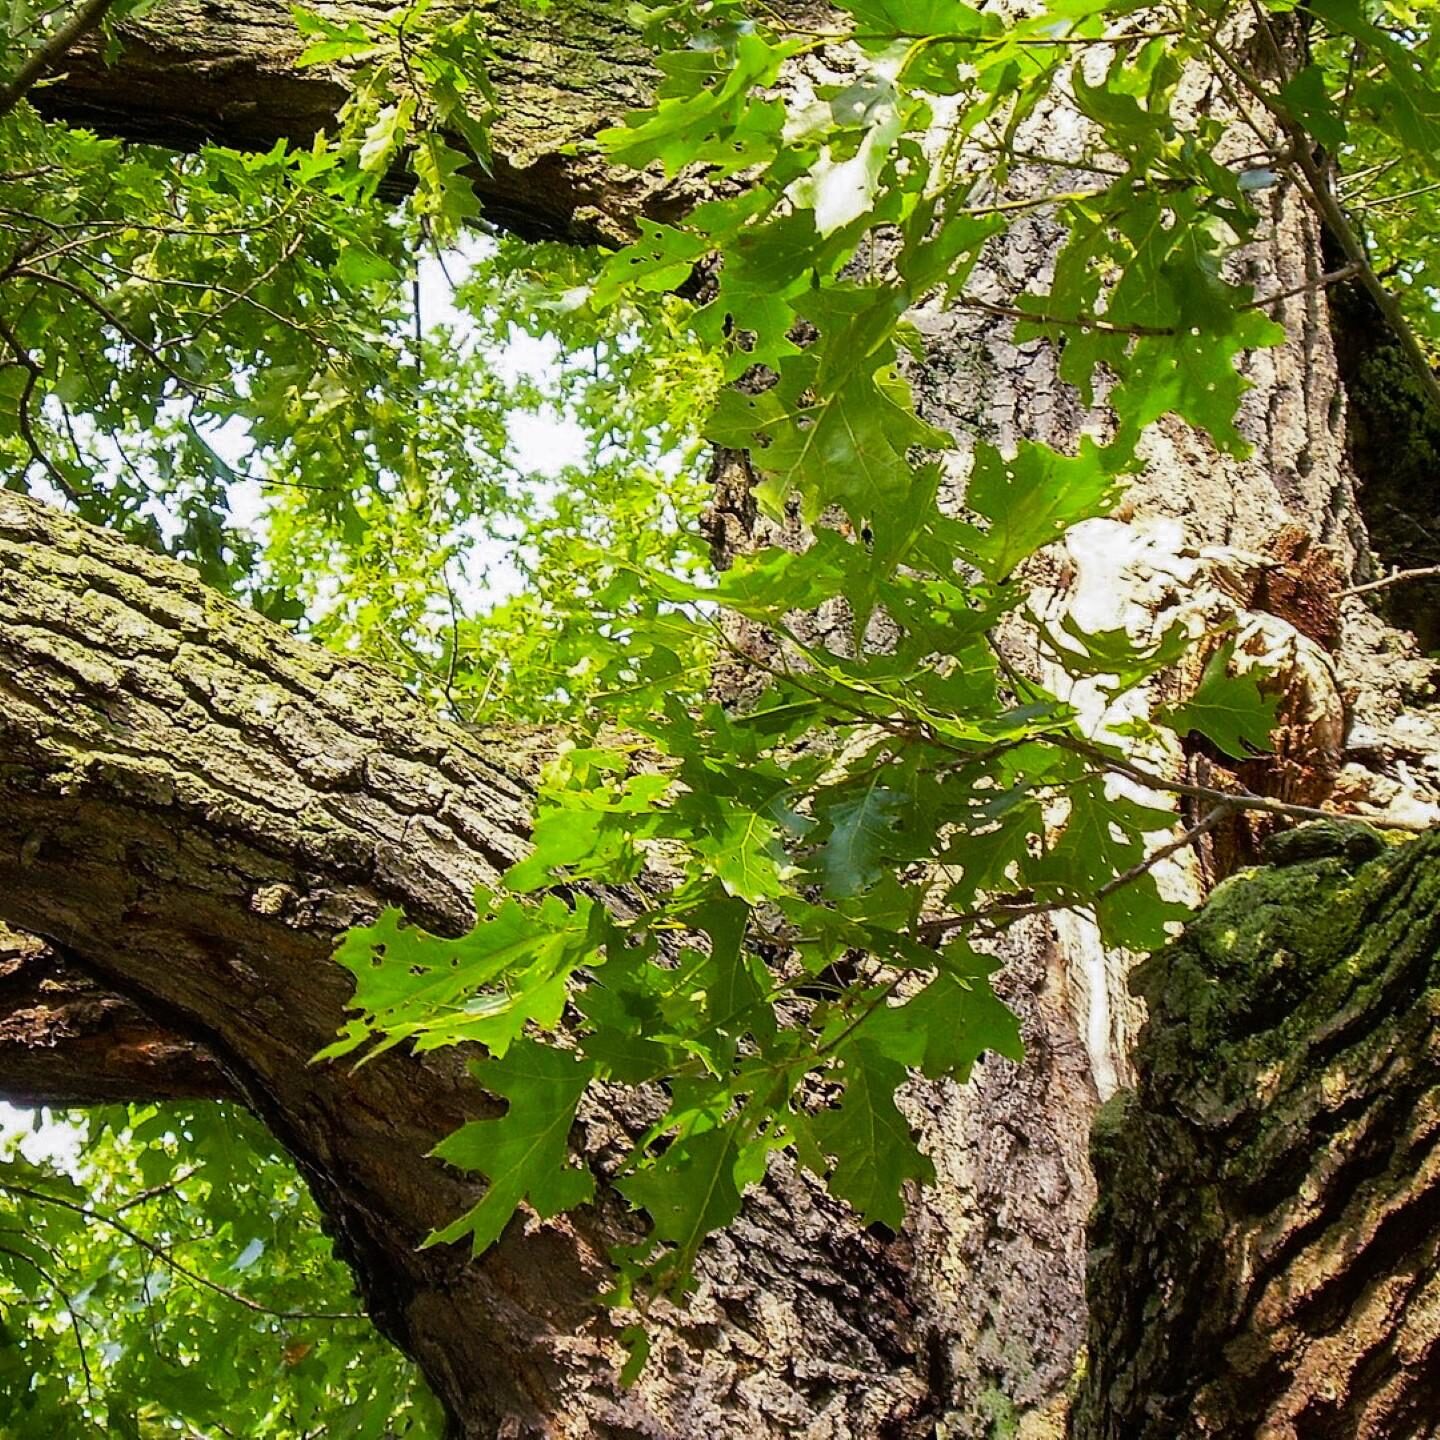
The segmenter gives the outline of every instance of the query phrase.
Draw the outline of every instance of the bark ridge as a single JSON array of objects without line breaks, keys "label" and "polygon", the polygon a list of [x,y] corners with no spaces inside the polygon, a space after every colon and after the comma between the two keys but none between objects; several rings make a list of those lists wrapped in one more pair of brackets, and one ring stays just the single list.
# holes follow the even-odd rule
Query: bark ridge
[{"label": "bark ridge", "polygon": [[1324,823],[1277,837],[1278,864],[1226,881],[1180,939],[1139,967],[1131,983],[1150,1005],[1150,1018],[1135,1055],[1138,1085],[1111,1100],[1096,1120],[1093,1154],[1101,1198],[1091,1224],[1089,1366],[1073,1429],[1076,1440],[1171,1440],[1177,1436],[1318,1440],[1415,1440],[1440,1433],[1440,1386],[1434,1375],[1440,1322],[1440,832],[1388,847],[1368,828]]}]

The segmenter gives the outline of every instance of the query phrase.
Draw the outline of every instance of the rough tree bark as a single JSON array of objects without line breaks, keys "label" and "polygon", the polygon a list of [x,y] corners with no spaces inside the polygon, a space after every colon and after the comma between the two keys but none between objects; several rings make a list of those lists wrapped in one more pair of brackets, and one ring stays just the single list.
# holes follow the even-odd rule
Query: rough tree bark
[{"label": "rough tree bark", "polygon": [[[459,1247],[419,1250],[423,1237],[477,1197],[472,1183],[424,1157],[439,1139],[485,1105],[453,1056],[422,1061],[393,1054],[359,1069],[308,1064],[337,1028],[350,982],[330,958],[338,933],[389,902],[441,932],[458,933],[473,920],[473,893],[524,853],[530,793],[481,742],[436,718],[385,674],[292,639],[261,617],[215,597],[187,570],[29,500],[0,491],[0,916],[52,941],[72,970],[143,1011],[134,1023],[203,1047],[229,1087],[271,1127],[305,1172],[378,1325],[416,1358],[464,1436],[786,1435],[825,1419],[834,1435],[921,1435],[930,1393],[924,1334],[908,1292],[907,1243],[867,1236],[811,1186],[782,1172],[707,1260],[702,1301],[660,1333],[663,1360],[633,1392],[619,1388],[614,1327],[594,1306],[602,1245],[634,1233],[613,1197],[570,1221],[514,1227],[480,1265]],[[30,1079],[47,1056],[25,996],[8,1021],[12,1044],[42,1054],[0,1063],[23,1097],[96,1099],[88,1071]],[[598,1168],[626,1137],[611,1116],[592,1108],[577,1139]],[[131,1074],[135,1098],[184,1089],[179,1063],[163,1078]]]},{"label": "rough tree bark", "polygon": [[[297,69],[294,62],[306,46],[287,5],[267,0],[171,0],[124,27],[125,47],[113,64],[106,63],[101,42],[89,39],[66,56],[63,73],[32,94],[42,113],[110,133],[181,148],[209,141],[246,148],[266,148],[280,138],[302,142],[333,121],[346,95],[346,71],[338,66]],[[493,75],[505,101],[495,126],[496,172],[472,175],[492,219],[532,238],[590,239],[624,233],[638,208],[664,212],[663,187],[647,176],[619,176],[592,157],[563,151],[643,103],[652,74],[645,49],[613,0],[569,0],[547,16],[509,0],[485,5],[487,37],[494,51]],[[392,7],[361,2],[314,7],[329,16],[379,20]]]},{"label": "rough tree bark", "polygon": [[1092,1440],[1169,1440],[1175,1436],[1415,1440],[1440,1433],[1440,1383],[1434,1374],[1440,1317],[1440,833],[1387,850],[1372,830],[1327,824],[1281,836],[1276,867],[1235,878],[1220,888],[1182,940],[1137,968],[1133,983],[1150,1005],[1150,1018],[1135,1057],[1140,1083],[1108,1104],[1096,1125],[1094,1151],[1102,1198],[1093,1225],[1090,1361],[1075,1432]]},{"label": "rough tree bark", "polygon": [[[376,1322],[418,1359],[463,1435],[918,1437],[1059,1436],[1085,1332],[1085,1220],[1095,1196],[1087,1136],[1098,1103],[1133,1078],[1129,1056],[1141,1011],[1126,989],[1127,957],[1105,953],[1084,924],[1036,925],[1010,937],[1003,987],[1024,1020],[1027,1063],[984,1062],[969,1088],[915,1086],[909,1102],[941,1176],[899,1237],[866,1233],[783,1167],[707,1255],[695,1309],[673,1317],[638,1391],[618,1388],[609,1324],[590,1309],[599,1247],[629,1223],[611,1196],[572,1221],[517,1226],[483,1263],[415,1244],[470,1197],[466,1181],[419,1157],[483,1101],[449,1063],[392,1056],[358,1073],[306,1065],[339,1021],[347,980],[328,958],[336,933],[388,901],[443,931],[468,923],[471,891],[523,851],[529,793],[483,744],[433,718],[384,676],[302,645],[207,592],[184,571],[21,499],[0,494],[0,918],[51,941],[50,956],[0,971],[0,1093],[91,1100],[108,1034],[152,1063],[129,1081],[138,1097],[221,1084],[260,1113],[305,1169]],[[1273,653],[1293,656],[1293,727],[1325,752],[1320,793],[1379,808],[1433,800],[1440,772],[1434,727],[1398,718],[1428,673],[1407,642],[1350,599],[1341,633],[1316,637],[1284,589],[1368,575],[1369,557],[1324,294],[1311,289],[1275,306],[1292,339],[1248,361],[1250,460],[1221,459],[1182,426],[1160,427],[1131,517],[1089,525],[1041,583],[1043,604],[1072,607],[1092,627],[1196,605],[1236,610]],[[288,10],[277,0],[170,0],[146,18],[113,71],[85,52],[38,97],[51,114],[174,144],[208,136],[248,145],[308,133],[335,111],[344,77],[293,72]],[[659,214],[682,197],[558,152],[643,96],[644,56],[616,35],[617,2],[567,0],[542,27],[495,7],[503,109],[491,213],[527,234],[617,234],[640,208]],[[1071,442],[1087,418],[1042,344],[1016,347],[993,319],[927,307],[917,316],[929,344],[915,381],[929,417],[963,434]],[[1320,238],[1293,197],[1278,189],[1248,277],[1260,293],[1292,292],[1324,271]],[[1054,238],[1038,220],[1021,222],[980,275],[999,301],[1045,273]],[[1097,1375],[1133,1360],[1133,1336],[1100,1312],[1090,1341]],[[596,1108],[576,1136],[601,1172],[622,1127]],[[1286,527],[1334,552],[1321,582]],[[1120,1314],[1145,1275],[1105,1278]],[[1130,1434],[1104,1429],[1090,1399],[1075,1434]]]}]

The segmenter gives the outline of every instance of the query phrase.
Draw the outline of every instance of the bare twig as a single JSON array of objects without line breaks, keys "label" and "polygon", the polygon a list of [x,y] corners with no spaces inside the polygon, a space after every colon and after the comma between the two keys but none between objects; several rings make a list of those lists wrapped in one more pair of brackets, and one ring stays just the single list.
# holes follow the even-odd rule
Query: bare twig
[{"label": "bare twig", "polygon": [[1306,293],[1317,291],[1356,277],[1360,274],[1361,267],[1352,262],[1339,269],[1322,274],[1316,278],[1275,293],[1254,299],[1239,308],[1243,310],[1263,309],[1281,301]]},{"label": "bare twig", "polygon": [[30,1266],[56,1293],[65,1307],[76,1343],[88,1399],[93,1403],[95,1399],[91,1371],[80,1325],[79,1316],[67,1291],[55,1277],[27,1253],[0,1245],[0,1251]]},{"label": "bare twig", "polygon": [[1089,316],[1063,317],[990,302],[962,295],[953,302],[958,308],[975,310],[1001,318],[1089,331],[1098,333],[1131,337],[1159,337],[1175,335],[1174,327],[1117,324]]},{"label": "bare twig", "polygon": [[117,1216],[131,1209],[142,1205],[160,1196],[174,1191],[187,1180],[193,1177],[201,1167],[196,1166],[182,1171],[168,1180],[150,1187],[137,1193],[118,1206],[114,1212]]},{"label": "bare twig", "polygon": [[1353,597],[1380,590],[1395,584],[1415,580],[1440,577],[1440,564],[1397,571],[1381,579],[1345,589],[1337,592],[1339,598]]},{"label": "bare twig", "polygon": [[52,1205],[114,1229],[179,1275],[196,1285],[209,1290],[253,1312],[287,1320],[353,1321],[368,1318],[359,1312],[317,1312],[278,1310],[230,1289],[192,1270],[179,1261],[164,1247],[150,1240],[113,1215],[26,1186],[0,1181],[0,1190],[43,1204]]},{"label": "bare twig", "polygon": [[82,287],[65,277],[23,266],[14,271],[16,277],[54,286],[70,294],[101,316],[120,336],[145,355],[178,385],[191,394],[202,394],[212,391],[215,387],[191,381],[177,372],[159,351],[142,338],[102,302]]},{"label": "bare twig", "polygon": [[1143,876],[1163,860],[1194,843],[1239,807],[1228,797],[1215,805],[1200,822],[1145,856],[1140,862],[1106,882],[1082,902],[1074,897],[1053,901],[1016,904],[999,904],[922,923],[917,929],[917,935],[924,943],[933,944],[952,930],[997,920],[1010,921],[1028,916],[1078,908],[1082,903],[1087,909]]},{"label": "bare twig", "polygon": [[78,506],[82,500],[67,477],[59,469],[39,441],[34,428],[32,410],[34,393],[43,375],[43,369],[6,321],[0,317],[0,335],[13,354],[15,363],[27,372],[25,384],[17,400],[17,421],[20,432],[34,463],[38,463],[61,493],[73,504]]},{"label": "bare twig", "polygon": [[1123,775],[1150,789],[1206,800],[1214,804],[1225,803],[1234,809],[1278,815],[1299,820],[1335,820],[1361,822],[1375,827],[1424,834],[1434,828],[1432,824],[1383,816],[1337,812],[1309,806],[1298,805],[1245,791],[1234,794],[1211,787],[1172,779],[1149,770],[1123,757],[1109,754],[1103,748],[1073,736],[1056,735],[1042,738],[1049,743],[1083,756],[1117,774]]}]

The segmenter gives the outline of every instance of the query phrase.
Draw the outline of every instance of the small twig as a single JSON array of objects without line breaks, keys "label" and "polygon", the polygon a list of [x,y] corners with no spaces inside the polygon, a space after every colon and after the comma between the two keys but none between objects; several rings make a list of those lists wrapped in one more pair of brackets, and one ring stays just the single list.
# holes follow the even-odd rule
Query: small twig
[{"label": "small twig", "polygon": [[1300,820],[1334,820],[1362,822],[1376,827],[1425,834],[1435,827],[1429,823],[1375,815],[1350,814],[1295,804],[1245,791],[1234,794],[1211,787],[1169,779],[1121,757],[1106,753],[1101,747],[1072,736],[1052,735],[1043,738],[1046,742],[1083,756],[1111,771],[1125,776],[1150,789],[1205,800],[1216,804],[1224,802],[1236,809],[1277,815]]},{"label": "small twig", "polygon": [[113,0],[88,0],[65,24],[59,27],[24,63],[11,81],[0,90],[0,118],[9,113],[48,69],[82,38],[100,25]]},{"label": "small twig", "polygon": [[1440,577],[1440,564],[1397,571],[1381,579],[1338,591],[1337,598],[1346,598],[1361,595],[1379,590],[1395,584],[1412,580]]},{"label": "small twig", "polygon": [[[135,231],[144,233],[191,238],[248,237],[271,227],[286,216],[304,192],[298,190],[269,216],[246,226],[209,228],[205,227],[156,225],[129,218],[113,220],[101,219],[61,222],[35,212],[0,205],[0,214],[26,220],[56,232],[83,231],[94,236],[101,231]],[[11,181],[18,179],[39,178],[59,168],[54,165],[32,171],[0,174],[0,180]]]},{"label": "small twig", "polygon": [[65,277],[23,266],[13,271],[16,277],[54,286],[72,295],[97,313],[124,339],[144,354],[179,386],[192,394],[200,395],[214,390],[213,386],[191,381],[178,373],[155,348],[138,335],[102,302],[82,287]]},{"label": "small twig", "polygon": [[1215,805],[1200,822],[1145,856],[1140,862],[1106,882],[1091,896],[1022,904],[999,904],[926,922],[917,927],[917,936],[923,943],[934,944],[951,930],[999,919],[1009,921],[1025,917],[1084,907],[1088,908],[1143,876],[1163,860],[1194,843],[1239,806],[1228,797]]},{"label": "small twig", "polygon": [[1091,316],[1063,317],[990,302],[962,295],[953,302],[958,308],[975,310],[999,317],[1038,324],[1092,331],[1097,333],[1131,337],[1158,337],[1173,336],[1176,332],[1174,327],[1160,327],[1144,325],[1119,325]]},{"label": "small twig", "polygon": [[463,723],[466,718],[454,699],[454,686],[457,674],[460,639],[459,634],[459,611],[455,592],[449,576],[448,567],[449,561],[448,556],[441,570],[441,576],[448,603],[450,626],[450,651],[444,685],[444,694],[447,707],[455,718]]},{"label": "small twig", "polygon": [[1405,191],[1366,199],[1362,198],[1352,203],[1352,208],[1368,210],[1378,208],[1411,199],[1440,190],[1440,182],[1435,182]]},{"label": "small twig", "polygon": [[43,374],[43,369],[6,321],[0,317],[0,335],[15,356],[14,362],[27,372],[26,382],[17,400],[17,424],[34,463],[38,463],[65,498],[78,507],[81,503],[81,497],[41,445],[34,429],[31,407],[35,390]]},{"label": "small twig", "polygon": [[1351,262],[1339,269],[1325,273],[1311,280],[1276,293],[1257,298],[1239,307],[1243,311],[1263,309],[1271,305],[1298,295],[1320,290],[1356,277],[1361,273],[1361,265]]},{"label": "small twig", "polygon": [[155,1185],[139,1192],[116,1207],[113,1213],[117,1215],[144,1204],[155,1198],[175,1190],[186,1181],[198,1173],[201,1167],[196,1166],[185,1170],[166,1181]]},{"label": "small twig", "polygon": [[364,1314],[357,1312],[317,1312],[278,1310],[230,1289],[190,1269],[175,1258],[168,1250],[145,1237],[115,1216],[26,1186],[0,1181],[0,1190],[44,1204],[52,1205],[114,1229],[182,1277],[251,1311],[286,1320],[354,1321],[367,1319]]},{"label": "small twig", "polygon": [[29,1265],[58,1295],[67,1313],[76,1342],[88,1400],[93,1404],[95,1400],[91,1371],[81,1330],[79,1316],[68,1293],[58,1280],[29,1255],[9,1247],[0,1246],[0,1251]]}]

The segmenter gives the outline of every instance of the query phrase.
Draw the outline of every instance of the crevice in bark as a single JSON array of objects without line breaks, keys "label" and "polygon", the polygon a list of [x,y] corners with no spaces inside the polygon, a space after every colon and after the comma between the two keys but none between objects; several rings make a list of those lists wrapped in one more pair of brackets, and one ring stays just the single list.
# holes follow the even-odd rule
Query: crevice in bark
[{"label": "crevice in bark", "polygon": [[82,1107],[125,1102],[234,1098],[234,1087],[215,1056],[191,1037],[165,1027],[128,1000],[96,983],[50,944],[0,925],[0,1095],[20,1106]]},{"label": "crevice in bark", "polygon": [[[1365,521],[1375,562],[1360,577],[1365,581],[1395,570],[1420,569],[1440,565],[1440,491],[1435,478],[1440,472],[1440,416],[1410,369],[1410,363],[1373,300],[1354,282],[1337,287],[1330,306],[1337,361],[1348,399],[1347,434],[1349,457],[1359,481],[1358,504]],[[1440,650],[1440,577],[1406,581],[1371,593],[1366,601],[1390,622],[1413,633],[1424,652]]]}]

